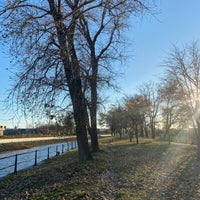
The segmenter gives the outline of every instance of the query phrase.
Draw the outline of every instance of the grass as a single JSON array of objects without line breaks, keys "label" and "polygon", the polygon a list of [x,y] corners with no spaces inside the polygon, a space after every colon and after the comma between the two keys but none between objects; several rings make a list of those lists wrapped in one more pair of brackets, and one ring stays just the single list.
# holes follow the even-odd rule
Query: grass
[{"label": "grass", "polygon": [[5,152],[19,150],[32,148],[34,147],[46,145],[59,143],[66,142],[73,140],[75,140],[70,138],[68,139],[63,139],[47,140],[36,141],[26,142],[22,142],[6,143],[0,143],[0,153],[4,153]]},{"label": "grass", "polygon": [[141,140],[139,146],[126,140],[112,140],[109,138],[100,140],[101,150],[100,152],[93,154],[94,161],[82,162],[78,162],[77,157],[77,150],[73,150],[50,160],[44,162],[42,165],[10,175],[0,181],[0,199],[28,199],[32,200],[41,199],[103,199],[114,200],[112,199],[127,200],[140,200],[183,199],[200,199],[199,163],[195,158],[195,147],[186,145],[177,145],[173,144],[169,145],[164,142],[145,140]]}]

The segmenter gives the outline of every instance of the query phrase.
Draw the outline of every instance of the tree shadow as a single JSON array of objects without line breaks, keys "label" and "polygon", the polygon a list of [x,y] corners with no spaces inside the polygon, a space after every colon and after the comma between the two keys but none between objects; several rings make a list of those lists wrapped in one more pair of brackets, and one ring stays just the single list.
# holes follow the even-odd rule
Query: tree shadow
[{"label": "tree shadow", "polygon": [[[200,177],[199,179],[200,171],[200,163],[196,158],[196,154],[195,149],[187,148],[182,152],[182,156],[181,156],[179,161],[174,160],[173,162],[176,163],[171,169],[171,172],[167,174],[168,175],[163,178],[162,184],[156,190],[158,199],[176,199],[187,200],[200,199]],[[161,177],[164,174],[160,174]],[[192,152],[187,152],[190,151]]]}]

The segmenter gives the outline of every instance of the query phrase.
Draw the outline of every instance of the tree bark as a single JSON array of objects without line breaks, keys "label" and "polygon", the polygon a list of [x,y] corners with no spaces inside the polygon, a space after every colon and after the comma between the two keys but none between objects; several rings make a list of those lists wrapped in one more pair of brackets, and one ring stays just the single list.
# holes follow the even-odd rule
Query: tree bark
[{"label": "tree bark", "polygon": [[135,125],[135,130],[136,140],[136,144],[139,144],[139,140],[138,131],[138,125]]},{"label": "tree bark", "polygon": [[91,95],[91,105],[89,106],[90,112],[91,130],[91,143],[92,151],[95,152],[99,151],[98,137],[97,132],[97,101],[98,97],[97,92],[97,84],[98,66],[98,61],[95,56],[95,46],[94,48],[95,43],[92,42],[92,45],[90,46],[91,54],[91,59],[92,75],[89,82],[90,83]]},{"label": "tree bark", "polygon": [[97,130],[97,89],[96,76],[95,79],[90,81],[91,89],[91,101],[90,114],[91,126],[90,130],[91,138],[91,147],[93,152],[95,152],[99,151],[98,137]]},{"label": "tree bark", "polygon": [[[73,106],[75,123],[76,125],[76,134],[78,143],[79,159],[82,160],[91,160],[92,158],[89,147],[87,135],[87,109],[84,96],[82,90],[81,81],[80,76],[78,79],[78,77],[74,80],[69,82],[69,90]],[[71,73],[67,72],[66,73],[67,76]]]}]

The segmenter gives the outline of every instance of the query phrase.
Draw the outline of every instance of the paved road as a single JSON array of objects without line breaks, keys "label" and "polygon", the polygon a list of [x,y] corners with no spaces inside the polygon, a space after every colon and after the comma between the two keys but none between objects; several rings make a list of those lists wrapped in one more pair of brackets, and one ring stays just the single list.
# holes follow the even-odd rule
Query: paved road
[{"label": "paved road", "polygon": [[19,138],[5,139],[1,139],[0,137],[0,144],[10,143],[23,142],[38,141],[50,140],[63,139],[71,138],[71,136],[67,136],[65,137],[41,137],[25,138]]}]

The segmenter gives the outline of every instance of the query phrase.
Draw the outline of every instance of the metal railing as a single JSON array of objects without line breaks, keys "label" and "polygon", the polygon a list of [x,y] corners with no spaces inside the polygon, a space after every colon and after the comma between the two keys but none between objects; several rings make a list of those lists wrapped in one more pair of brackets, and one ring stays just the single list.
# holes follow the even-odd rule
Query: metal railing
[{"label": "metal railing", "polygon": [[25,169],[32,166],[36,166],[40,163],[45,160],[63,153],[75,148],[77,148],[77,141],[72,141],[70,142],[45,146],[41,147],[43,148],[38,147],[33,150],[24,150],[28,152],[26,152],[13,154],[7,156],[1,157],[0,158],[0,178],[7,175],[11,173],[16,173],[20,170]]}]

